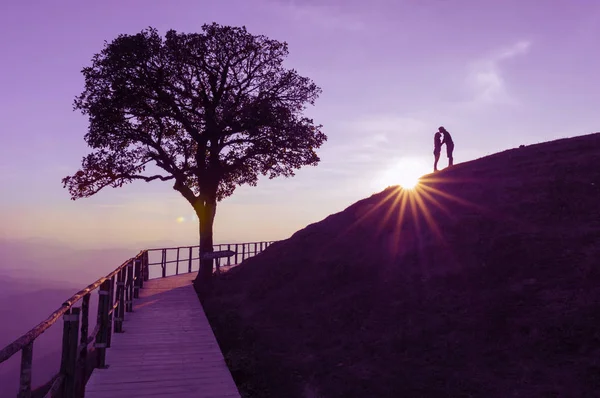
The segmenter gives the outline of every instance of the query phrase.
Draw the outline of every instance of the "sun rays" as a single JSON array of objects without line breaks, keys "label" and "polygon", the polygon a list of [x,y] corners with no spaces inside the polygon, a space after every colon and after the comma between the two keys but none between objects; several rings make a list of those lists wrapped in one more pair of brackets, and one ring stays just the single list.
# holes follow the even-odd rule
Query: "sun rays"
[{"label": "sun rays", "polygon": [[[422,175],[410,189],[399,185],[389,186],[385,190],[355,204],[340,214],[339,222],[347,224],[333,238],[324,243],[323,250],[357,239],[363,239],[363,243],[377,250],[373,255],[373,261],[384,261],[388,264],[394,264],[398,261],[409,267],[414,266],[419,267],[408,272],[417,272],[421,278],[428,278],[437,272],[432,260],[444,255],[450,263],[454,257],[450,235],[446,233],[444,229],[452,226],[458,214],[462,214],[465,208],[470,208],[469,213],[489,214],[490,210],[463,197],[459,192],[471,192],[473,187],[465,189],[468,185],[478,185],[483,182],[471,177],[459,176],[454,173],[440,173]],[[431,254],[431,250],[439,251]]]},{"label": "sun rays", "polygon": [[462,182],[449,176],[440,177],[432,174],[417,178],[416,183],[409,188],[400,186],[391,187],[382,193],[380,198],[367,199],[372,205],[364,204],[363,209],[353,222],[338,238],[342,239],[345,234],[350,232],[359,226],[368,224],[374,226],[376,235],[389,240],[390,255],[394,258],[403,251],[415,249],[419,252],[432,243],[447,245],[443,230],[440,227],[440,218],[452,218],[452,213],[449,207],[456,205],[480,209],[481,207],[447,191],[450,184]]}]

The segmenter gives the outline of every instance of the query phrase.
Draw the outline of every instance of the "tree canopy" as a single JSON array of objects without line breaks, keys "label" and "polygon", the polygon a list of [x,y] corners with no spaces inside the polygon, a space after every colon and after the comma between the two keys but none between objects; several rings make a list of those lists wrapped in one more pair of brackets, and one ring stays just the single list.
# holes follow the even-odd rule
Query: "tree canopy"
[{"label": "tree canopy", "polygon": [[[315,165],[320,161],[315,151],[326,139],[319,126],[302,114],[306,106],[314,103],[321,91],[309,78],[300,76],[295,70],[285,68],[282,63],[288,54],[287,44],[259,35],[251,35],[245,28],[224,26],[215,23],[202,26],[203,33],[179,33],[170,29],[163,39],[156,29],[150,28],[134,35],[120,35],[93,57],[91,66],[84,68],[85,90],[75,101],[75,108],[89,117],[89,130],[84,139],[94,151],[83,158],[81,171],[62,179],[74,199],[92,196],[106,186],[119,187],[135,180],[173,180],[174,186],[194,207],[200,201],[222,199],[232,194],[237,186],[243,184],[256,185],[259,176],[293,176],[295,170],[305,165]],[[157,174],[145,174],[149,164],[157,165],[164,172]]]},{"label": "tree canopy", "polygon": [[[259,177],[293,176],[295,171],[304,165],[316,165],[320,160],[315,151],[327,138],[319,126],[303,114],[308,104],[313,105],[321,91],[312,80],[284,67],[283,62],[289,53],[287,44],[259,35],[252,35],[243,27],[222,26],[214,23],[202,26],[202,33],[179,33],[170,29],[163,38],[153,27],[134,35],[119,35],[92,58],[92,65],[84,68],[85,88],[75,101],[74,107],[89,117],[89,129],[84,139],[93,151],[83,158],[81,169],[62,181],[74,199],[92,196],[105,187],[120,187],[135,180],[150,181],[156,180],[173,181],[173,188],[182,194],[193,207],[199,218],[200,253],[213,252],[213,224],[218,201],[233,194],[236,187],[243,184],[256,185]],[[197,287],[210,280],[212,273],[212,260],[201,256]]]}]

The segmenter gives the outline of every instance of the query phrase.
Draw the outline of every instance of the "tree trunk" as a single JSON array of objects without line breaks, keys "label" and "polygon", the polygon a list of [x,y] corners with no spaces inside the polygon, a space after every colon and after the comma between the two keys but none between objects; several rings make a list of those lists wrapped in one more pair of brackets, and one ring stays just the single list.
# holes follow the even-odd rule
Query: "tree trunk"
[{"label": "tree trunk", "polygon": [[200,265],[198,274],[194,282],[196,289],[201,297],[205,297],[209,294],[212,287],[213,259],[203,259],[202,255],[213,252],[213,225],[216,209],[216,200],[202,200],[194,207],[199,220],[199,249]]}]

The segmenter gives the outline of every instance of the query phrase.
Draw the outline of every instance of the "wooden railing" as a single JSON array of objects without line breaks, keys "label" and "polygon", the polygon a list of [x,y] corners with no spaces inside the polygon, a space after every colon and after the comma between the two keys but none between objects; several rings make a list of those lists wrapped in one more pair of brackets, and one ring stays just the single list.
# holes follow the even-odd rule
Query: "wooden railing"
[{"label": "wooden railing", "polygon": [[[126,313],[133,312],[133,300],[139,297],[139,291],[150,278],[152,265],[161,265],[160,277],[170,276],[167,269],[169,264],[175,264],[174,276],[180,274],[180,263],[184,261],[187,266],[186,272],[196,271],[195,262],[199,264],[198,257],[193,257],[194,249],[198,254],[198,246],[179,247],[142,250],[137,256],[127,260],[112,272],[78,292],[66,301],[45,320],[0,351],[0,364],[6,361],[20,351],[21,355],[20,378],[18,398],[32,398],[34,392],[36,397],[49,398],[53,397],[72,398],[84,396],[86,382],[93,369],[106,367],[106,349],[110,348],[112,333],[122,333]],[[63,321],[62,353],[59,372],[47,383],[32,391],[32,378],[33,346],[36,339],[60,319],[62,315]],[[213,250],[220,250],[225,247],[229,250],[235,250],[234,265],[261,252],[273,242],[246,243],[214,245]],[[99,290],[96,328],[89,334],[89,313],[91,292]],[[149,262],[152,253],[160,252],[161,262]],[[175,260],[167,260],[172,252],[175,256]],[[231,258],[227,258],[227,265],[231,265]],[[80,307],[73,306],[81,301]],[[93,348],[88,347],[93,343]]]},{"label": "wooden railing", "polygon": [[[150,254],[160,254],[160,261],[150,262],[149,266],[156,265],[160,265],[161,271],[160,277],[164,277],[197,271],[199,267],[199,246],[185,246],[179,247],[152,249],[146,250]],[[227,250],[231,250],[236,253],[225,260],[227,262],[222,266],[229,266],[237,264],[244,260],[261,252],[274,242],[272,241],[265,241],[261,242],[257,242],[213,245],[213,251]],[[171,271],[170,273],[168,267],[171,264]]]}]

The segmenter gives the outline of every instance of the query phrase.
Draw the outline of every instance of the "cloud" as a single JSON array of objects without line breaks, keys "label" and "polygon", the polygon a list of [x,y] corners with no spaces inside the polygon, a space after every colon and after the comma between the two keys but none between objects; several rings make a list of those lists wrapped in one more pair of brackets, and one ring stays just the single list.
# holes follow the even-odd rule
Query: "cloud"
[{"label": "cloud", "polygon": [[531,42],[524,40],[516,43],[512,46],[508,48],[503,49],[494,57],[491,59],[497,62],[504,59],[509,59],[522,54],[526,54],[531,46]]},{"label": "cloud", "polygon": [[343,11],[340,7],[327,4],[302,4],[296,1],[279,1],[269,2],[269,7],[295,22],[312,25],[322,29],[333,30],[360,31],[365,30],[365,23],[356,15]]},{"label": "cloud", "polygon": [[467,79],[467,83],[474,93],[473,103],[497,103],[516,104],[516,99],[510,96],[501,68],[501,64],[506,61],[528,53],[531,46],[531,41],[521,40],[509,47],[503,48],[486,57],[475,62],[471,65],[470,72]]}]

